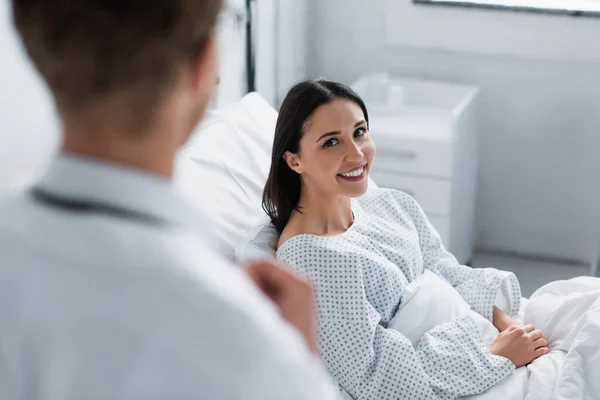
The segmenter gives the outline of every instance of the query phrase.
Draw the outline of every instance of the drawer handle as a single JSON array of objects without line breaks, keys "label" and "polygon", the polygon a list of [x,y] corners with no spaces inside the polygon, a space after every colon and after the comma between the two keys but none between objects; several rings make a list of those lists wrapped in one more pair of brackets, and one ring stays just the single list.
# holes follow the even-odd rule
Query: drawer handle
[{"label": "drawer handle", "polygon": [[408,160],[413,160],[417,158],[417,152],[409,150],[395,149],[386,147],[378,150],[378,155],[383,156],[387,158],[398,158]]},{"label": "drawer handle", "polygon": [[415,159],[417,156],[416,152],[407,150],[401,150],[393,152],[395,155],[400,158],[411,159]]}]

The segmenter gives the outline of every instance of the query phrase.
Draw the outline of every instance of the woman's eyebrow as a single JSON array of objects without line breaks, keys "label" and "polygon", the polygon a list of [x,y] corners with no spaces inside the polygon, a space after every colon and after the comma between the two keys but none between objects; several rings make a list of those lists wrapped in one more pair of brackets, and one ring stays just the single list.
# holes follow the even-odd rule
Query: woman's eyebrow
[{"label": "woman's eyebrow", "polygon": [[[323,139],[324,138],[331,136],[335,136],[336,135],[341,134],[341,131],[333,131],[324,134],[319,137],[316,141],[317,142]],[[366,124],[366,120],[362,120],[356,123],[355,122],[354,128],[356,128],[364,124]]]},{"label": "woman's eyebrow", "polygon": [[342,131],[334,131],[323,134],[319,137],[316,142],[320,141],[322,139],[330,136],[334,136],[342,133],[340,132]]}]

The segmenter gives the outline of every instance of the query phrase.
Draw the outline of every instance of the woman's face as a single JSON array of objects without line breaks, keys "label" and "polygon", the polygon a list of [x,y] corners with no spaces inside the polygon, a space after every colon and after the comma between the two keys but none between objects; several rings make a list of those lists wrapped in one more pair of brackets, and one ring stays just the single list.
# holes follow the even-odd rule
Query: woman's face
[{"label": "woman's face", "polygon": [[363,111],[359,105],[347,99],[337,99],[319,107],[305,125],[304,134],[300,142],[300,150],[298,154],[286,153],[285,157],[290,167],[301,175],[304,190],[330,195],[340,195],[352,197],[358,197],[367,191],[368,175],[375,152],[375,145],[370,135]]}]

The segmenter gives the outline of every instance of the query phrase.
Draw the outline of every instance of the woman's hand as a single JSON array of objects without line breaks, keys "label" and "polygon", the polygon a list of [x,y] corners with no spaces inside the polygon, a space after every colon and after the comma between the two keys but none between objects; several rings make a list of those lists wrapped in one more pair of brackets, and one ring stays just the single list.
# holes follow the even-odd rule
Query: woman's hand
[{"label": "woman's hand", "polygon": [[543,336],[543,333],[532,325],[521,326],[523,327],[512,326],[500,333],[494,342],[490,347],[490,353],[507,358],[518,368],[528,364],[537,358],[548,353],[547,343]]},{"label": "woman's hand", "polygon": [[519,326],[520,324],[499,308],[495,306],[493,308],[493,325],[497,328],[499,332],[502,332],[513,326]]}]

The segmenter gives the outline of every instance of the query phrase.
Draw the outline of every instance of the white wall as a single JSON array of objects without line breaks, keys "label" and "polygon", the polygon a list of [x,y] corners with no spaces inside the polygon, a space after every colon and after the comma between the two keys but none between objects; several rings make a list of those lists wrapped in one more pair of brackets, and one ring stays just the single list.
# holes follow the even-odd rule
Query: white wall
[{"label": "white wall", "polygon": [[[582,61],[600,61],[600,42],[596,39],[598,32],[598,18],[563,16],[550,16],[546,14],[519,12],[511,12],[485,9],[415,5],[409,0],[380,0],[372,3],[385,3],[386,13],[387,43],[415,47],[444,49],[482,54],[503,54],[529,58],[536,57]],[[559,0],[568,4],[570,0]]]},{"label": "white wall", "polygon": [[276,48],[276,32],[277,26],[276,22],[277,6],[277,0],[261,0],[256,3],[256,24],[255,28],[256,52],[255,56],[256,60],[256,89],[271,105],[275,105],[277,94],[276,57],[277,53]]},{"label": "white wall", "polygon": [[271,105],[277,106],[291,85],[307,78],[307,69],[308,10],[309,0],[258,0],[257,5],[258,12],[256,21],[257,47],[256,51],[257,65],[257,91],[267,99]]},{"label": "white wall", "polygon": [[[480,161],[477,224],[477,247],[481,249],[587,261],[591,258],[600,228],[598,186],[600,182],[600,64],[600,50],[592,38],[600,38],[600,20],[593,20],[594,27],[586,20],[564,17],[515,14],[510,12],[459,10],[421,6],[416,13],[408,0],[395,0],[401,6],[385,7],[393,0],[313,0],[311,9],[309,71],[311,76],[326,76],[349,83],[364,73],[386,70],[399,75],[477,84],[482,87],[480,114]],[[445,11],[452,14],[453,24],[462,16],[465,27],[472,23],[471,18],[485,14],[490,25],[510,24],[511,18],[517,18],[518,30],[526,32],[525,28],[535,32],[520,42],[512,31],[504,31],[505,42],[501,31],[490,36],[490,47],[485,49],[487,31],[462,46],[443,37],[454,33],[442,31],[450,25],[442,22]],[[577,28],[577,21],[584,21],[582,32],[571,32],[571,39],[584,32],[594,35],[582,43],[555,36],[548,26]],[[531,51],[532,37],[541,35],[558,46],[546,45],[543,52]],[[400,9],[413,11],[407,15],[393,14]],[[467,37],[464,33],[454,36],[455,40]],[[410,31],[398,25],[407,23]],[[495,48],[494,43],[505,43]]]},{"label": "white wall", "polygon": [[239,14],[245,17],[246,11],[245,0],[229,0],[222,19],[217,28],[217,34],[219,45],[219,68],[220,82],[216,90],[213,98],[212,105],[217,108],[232,102],[238,101],[246,92],[247,88],[246,79],[246,70],[245,66],[246,60],[246,48],[245,44],[246,36],[246,27],[244,23],[240,24],[234,17]]},{"label": "white wall", "polygon": [[277,48],[277,105],[281,102],[290,87],[296,83],[307,78],[308,66],[309,61],[308,56],[308,45],[310,16],[309,12],[310,0],[278,0],[278,5],[277,38],[276,42]]},{"label": "white wall", "polygon": [[49,93],[36,74],[21,48],[11,24],[9,6],[7,1],[1,1],[0,6],[0,169],[0,189],[12,185],[18,184],[19,179],[46,162],[50,153],[55,149],[58,143],[58,123],[50,99]]}]

